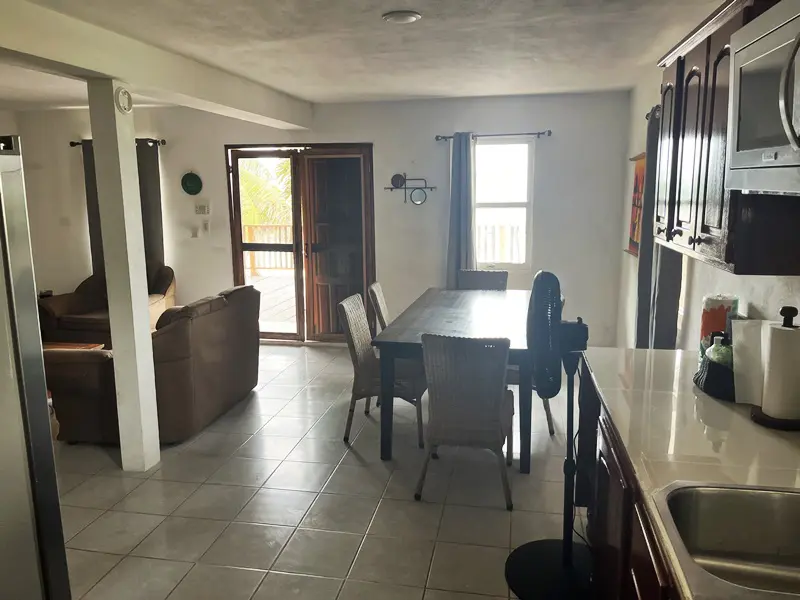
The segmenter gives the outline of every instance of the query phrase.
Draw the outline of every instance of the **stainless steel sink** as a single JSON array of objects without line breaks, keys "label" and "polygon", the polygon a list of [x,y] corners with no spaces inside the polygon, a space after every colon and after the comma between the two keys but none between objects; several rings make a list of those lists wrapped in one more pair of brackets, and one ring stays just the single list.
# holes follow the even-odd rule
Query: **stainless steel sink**
[{"label": "stainless steel sink", "polygon": [[680,537],[686,552],[694,563],[708,573],[727,582],[755,590],[796,594],[800,594],[800,493],[796,491],[748,487],[724,487],[713,485],[676,485],[665,491],[661,499],[659,513],[666,506],[671,524]]}]

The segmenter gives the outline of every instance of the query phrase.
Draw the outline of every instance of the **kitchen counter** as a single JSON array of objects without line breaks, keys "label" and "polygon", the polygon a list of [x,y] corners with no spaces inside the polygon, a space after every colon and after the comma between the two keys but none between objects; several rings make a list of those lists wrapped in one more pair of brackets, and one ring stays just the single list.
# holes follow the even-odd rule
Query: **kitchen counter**
[{"label": "kitchen counter", "polygon": [[[611,348],[590,348],[585,355],[602,401],[630,457],[649,515],[667,558],[682,598],[694,598],[691,586],[684,575],[666,528],[655,506],[655,495],[665,487],[677,481],[705,483],[751,485],[800,489],[800,433],[781,432],[764,428],[750,421],[749,406],[722,402],[709,397],[694,386],[692,378],[697,368],[697,353],[692,351],[642,350]],[[739,588],[743,598],[749,597],[747,588]]]}]

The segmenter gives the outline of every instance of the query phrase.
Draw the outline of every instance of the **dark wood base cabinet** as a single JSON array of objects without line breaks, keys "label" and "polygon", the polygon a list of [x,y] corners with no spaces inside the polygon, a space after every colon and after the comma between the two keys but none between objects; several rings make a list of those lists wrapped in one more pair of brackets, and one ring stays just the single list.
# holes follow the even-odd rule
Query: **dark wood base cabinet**
[{"label": "dark wood base cabinet", "polygon": [[661,93],[661,116],[656,171],[653,234],[659,244],[736,274],[763,275],[800,275],[800,236],[791,234],[800,227],[800,202],[797,198],[765,194],[751,195],[725,190],[725,181],[730,75],[730,40],[732,34],[774,5],[779,0],[728,0],[657,63],[663,70]]},{"label": "dark wood base cabinet", "polygon": [[676,598],[664,559],[652,530],[630,460],[608,416],[603,410],[598,423],[594,502],[589,507],[588,533],[593,559],[593,584],[596,598],[603,600],[664,600]]}]

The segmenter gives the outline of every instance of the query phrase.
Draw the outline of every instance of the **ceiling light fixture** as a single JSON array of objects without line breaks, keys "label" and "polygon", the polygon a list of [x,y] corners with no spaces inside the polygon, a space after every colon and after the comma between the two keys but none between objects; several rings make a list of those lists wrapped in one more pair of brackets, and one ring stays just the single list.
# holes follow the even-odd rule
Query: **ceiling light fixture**
[{"label": "ceiling light fixture", "polygon": [[411,10],[393,10],[395,11],[390,11],[382,15],[382,19],[388,23],[397,24],[409,24],[419,20],[423,17],[419,12]]}]

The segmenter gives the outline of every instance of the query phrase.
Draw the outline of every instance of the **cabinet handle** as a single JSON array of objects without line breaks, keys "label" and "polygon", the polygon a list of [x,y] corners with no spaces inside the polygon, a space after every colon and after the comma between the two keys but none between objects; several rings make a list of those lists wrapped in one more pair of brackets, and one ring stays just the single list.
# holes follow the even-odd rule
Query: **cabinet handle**
[{"label": "cabinet handle", "polygon": [[656,230],[656,234],[659,235],[665,232],[666,230],[666,228],[662,227],[657,227]]},{"label": "cabinet handle", "polygon": [[704,242],[703,238],[699,236],[693,237],[690,236],[687,240],[689,244],[697,245],[699,246],[700,245]]},{"label": "cabinet handle", "polygon": [[672,236],[682,236],[683,232],[682,230],[678,228],[674,228],[671,233]]},{"label": "cabinet handle", "polygon": [[634,568],[631,568],[630,571],[632,582],[635,593],[638,600],[642,600],[642,597],[640,589]]}]

